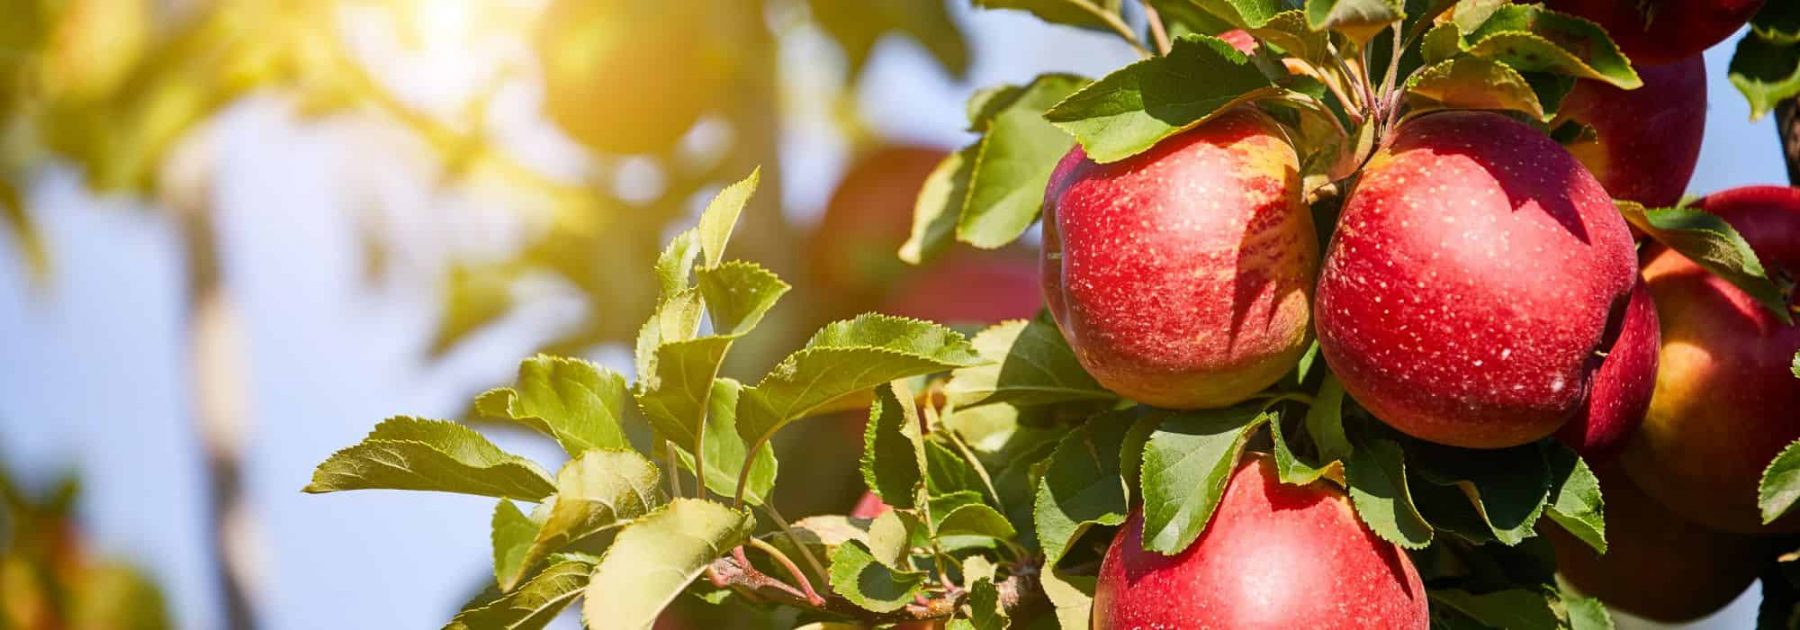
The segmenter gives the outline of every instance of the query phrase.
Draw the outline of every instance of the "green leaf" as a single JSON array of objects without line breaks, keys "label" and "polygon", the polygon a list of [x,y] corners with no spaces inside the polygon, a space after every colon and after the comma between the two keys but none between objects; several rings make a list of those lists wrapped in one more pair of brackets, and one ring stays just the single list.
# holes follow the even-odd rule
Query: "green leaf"
[{"label": "green leaf", "polygon": [[974,6],[986,9],[1011,9],[1027,11],[1045,22],[1095,29],[1106,29],[1111,22],[1122,23],[1119,0],[971,0]]},{"label": "green leaf", "polygon": [[908,569],[905,564],[912,548],[915,534],[925,530],[925,525],[913,515],[901,510],[887,510],[870,521],[866,535],[860,538],[850,538],[863,542],[876,561],[888,567],[903,571]]},{"label": "green leaf", "polygon": [[1599,481],[1584,461],[1573,451],[1559,442],[1547,441],[1542,443],[1551,475],[1550,501],[1547,507],[1547,515],[1564,529],[1602,554],[1606,553],[1607,545],[1605,536],[1604,505]]},{"label": "green leaf", "polygon": [[657,367],[657,351],[663,344],[694,339],[698,333],[704,306],[700,293],[694,288],[683,288],[659,301],[651,316],[640,328],[635,343],[634,354],[636,373],[640,380],[655,374]]},{"label": "green leaf", "polygon": [[956,239],[979,248],[995,249],[1015,241],[1038,217],[1045,187],[1055,166],[1074,144],[1070,136],[1044,119],[1045,112],[1086,84],[1087,79],[1067,74],[1040,75],[1004,107],[994,113],[977,145],[968,177],[967,190],[957,221]]},{"label": "green leaf", "polygon": [[1289,444],[1289,438],[1283,434],[1281,417],[1277,416],[1270,419],[1269,426],[1271,431],[1273,458],[1279,479],[1284,483],[1292,485],[1305,485],[1315,482],[1329,471],[1329,461],[1315,465],[1295,455]]},{"label": "green leaf", "polygon": [[[998,589],[994,582],[993,577],[990,575],[975,581],[969,589],[968,602],[970,613],[970,627],[974,630],[1004,630],[1010,623],[1005,610],[1000,601]],[[972,564],[981,557],[977,556],[965,564]]]},{"label": "green leaf", "polygon": [[534,630],[543,628],[580,595],[588,583],[594,564],[584,559],[569,557],[553,564],[540,572],[514,591],[492,602],[464,609],[446,626],[446,630]]},{"label": "green leaf", "polygon": [[1542,449],[1536,443],[1502,449],[1464,449],[1414,441],[1407,451],[1407,464],[1411,478],[1440,486],[1457,488],[1469,500],[1483,523],[1498,541],[1513,546],[1535,534],[1533,526],[1546,507],[1551,489],[1550,472]]},{"label": "green leaf", "polygon": [[448,492],[537,501],[556,491],[549,474],[530,460],[504,452],[473,429],[454,422],[395,416],[378,424],[362,442],[334,453],[316,469],[311,482],[303,491],[313,493],[366,489],[391,489]]},{"label": "green leaf", "polygon": [[1092,603],[1096,580],[1095,576],[1066,575],[1052,568],[1040,574],[1041,585],[1055,610],[1055,616],[1061,628],[1072,630],[1089,627]]},{"label": "green leaf", "polygon": [[[1147,0],[1146,4],[1156,9],[1164,24],[1169,36],[1176,37],[1187,34],[1216,35],[1239,27],[1204,9],[1195,0]],[[1301,25],[1305,25],[1302,17]]]},{"label": "green leaf", "polygon": [[434,356],[441,355],[469,335],[497,321],[513,308],[514,301],[512,289],[513,274],[508,270],[492,265],[455,264],[448,269],[443,296],[443,311],[428,350]]},{"label": "green leaf", "polygon": [[1161,140],[1202,123],[1234,105],[1278,93],[1276,87],[1242,54],[1218,38],[1189,34],[1175,40],[1169,55],[1138,61],[1079,90],[1046,112],[1044,118],[1073,135],[1085,149],[1089,158],[1102,163],[1116,162],[1149,149]]},{"label": "green leaf", "polygon": [[1506,64],[1521,72],[1545,72],[1600,81],[1627,90],[1641,86],[1642,82],[1630,63],[1600,26],[1590,21],[1528,4],[1509,4],[1497,8],[1473,30],[1461,29],[1460,49],[1474,56],[1489,58]]},{"label": "green leaf", "polygon": [[913,222],[909,238],[899,250],[899,256],[903,261],[916,265],[934,258],[955,240],[956,228],[969,193],[970,182],[981,145],[977,142],[946,156],[926,179],[915,201]]},{"label": "green leaf", "polygon": [[665,300],[689,287],[689,281],[693,266],[701,252],[700,238],[696,229],[691,229],[681,233],[674,237],[659,256],[655,264],[654,270],[659,283],[661,300]]},{"label": "green leaf", "polygon": [[1475,594],[1458,589],[1440,589],[1430,591],[1429,596],[1434,608],[1439,605],[1448,606],[1487,626],[1512,630],[1552,630],[1564,627],[1551,606],[1550,596],[1540,591],[1523,589],[1513,589],[1480,594]]},{"label": "green leaf", "polygon": [[1106,389],[1084,370],[1070,347],[1054,324],[1048,322],[1015,320],[990,327],[975,336],[970,342],[987,364],[956,370],[945,391],[948,399],[960,408],[1002,402],[1020,406],[1044,405],[1071,402],[1115,400],[1117,396]]},{"label": "green leaf", "polygon": [[1347,460],[1354,449],[1345,432],[1342,415],[1346,395],[1341,382],[1333,374],[1327,373],[1307,412],[1304,420],[1307,432],[1318,448],[1321,462],[1340,461]]},{"label": "green leaf", "polygon": [[864,449],[860,462],[860,471],[867,487],[889,505],[901,508],[913,508],[917,491],[923,481],[926,462],[920,425],[910,397],[904,401],[897,397],[892,384],[884,384],[877,388],[864,433]]},{"label": "green leaf", "polygon": [[1317,61],[1329,58],[1328,33],[1313,29],[1308,23],[1306,12],[1299,10],[1289,10],[1275,14],[1264,24],[1258,27],[1249,27],[1247,31],[1263,42],[1281,48],[1290,55],[1305,60]]},{"label": "green leaf", "polygon": [[491,536],[496,583],[503,591],[510,590],[518,578],[527,568],[524,561],[533,539],[538,534],[539,524],[528,517],[508,499],[500,499],[491,518]]},{"label": "green leaf", "polygon": [[1751,106],[1751,119],[1758,119],[1773,110],[1776,105],[1800,94],[1800,43],[1777,43],[1754,36],[1741,38],[1728,68],[1729,80],[1746,98]]},{"label": "green leaf", "polygon": [[1574,598],[1565,596],[1560,599],[1565,611],[1570,630],[1613,630],[1614,624],[1603,602],[1596,598]]},{"label": "green leaf", "polygon": [[1762,475],[1759,485],[1759,505],[1765,525],[1771,523],[1790,511],[1800,498],[1800,440],[1785,447],[1768,465]]},{"label": "green leaf", "polygon": [[630,447],[623,430],[623,409],[626,393],[625,379],[615,372],[580,359],[539,355],[521,362],[515,387],[489,390],[476,399],[476,410],[488,418],[516,421],[555,439],[573,457],[589,449],[621,449]]},{"label": "green leaf", "polygon": [[721,264],[726,246],[743,209],[757,189],[760,179],[760,166],[744,179],[726,187],[711,201],[701,215],[696,230],[700,248],[704,254],[706,266],[713,267]]},{"label": "green leaf", "polygon": [[722,504],[698,499],[680,498],[622,528],[593,571],[591,580],[585,589],[584,616],[588,627],[649,629],[660,612],[710,563],[744,541],[752,531],[753,520],[747,512],[732,509]]},{"label": "green leaf", "polygon": [[1797,353],[1793,360],[1791,370],[1796,378],[1800,378],[1800,353]]},{"label": "green leaf", "polygon": [[639,382],[633,392],[636,401],[646,418],[659,435],[692,452],[695,448],[706,413],[713,382],[733,339],[728,337],[711,336],[702,338],[662,343],[655,351],[654,372],[640,374]]},{"label": "green leaf", "polygon": [[872,314],[830,324],[814,335],[804,348],[788,356],[740,399],[738,431],[750,444],[761,444],[787,423],[808,416],[829,403],[897,379],[975,365],[982,361],[964,337],[949,328],[917,320]]},{"label": "green leaf", "polygon": [[512,572],[499,575],[501,590],[510,590],[538,562],[573,542],[611,528],[622,526],[646,514],[663,503],[663,496],[657,487],[660,475],[654,464],[634,451],[591,450],[566,463],[558,473],[556,499],[542,525],[536,528],[531,544]]},{"label": "green leaf", "polygon": [[1124,522],[1129,509],[1127,487],[1121,475],[1121,450],[1127,431],[1133,426],[1134,414],[1127,412],[1114,412],[1096,417],[1065,435],[1047,460],[1047,466],[1037,482],[1034,509],[1034,527],[1046,557],[1044,566],[1052,569],[1074,542],[1092,525],[1116,526]]},{"label": "green leaf", "polygon": [[1291,3],[1284,0],[1188,0],[1202,9],[1235,27],[1248,29],[1262,27],[1273,19],[1281,12],[1294,7],[1287,6]]},{"label": "green leaf", "polygon": [[738,338],[750,332],[791,287],[773,273],[753,263],[742,261],[730,261],[720,265],[701,269],[696,275],[697,285],[716,336]]},{"label": "green leaf", "polygon": [[856,84],[877,42],[894,35],[910,37],[928,51],[943,70],[959,79],[966,74],[969,64],[967,44],[955,21],[951,18],[946,3],[909,0],[808,0],[809,14],[817,25],[836,40],[844,51],[849,67],[848,84]]},{"label": "green leaf", "polygon": [[1750,24],[1755,38],[1780,45],[1800,44],[1800,5],[1792,2],[1768,2],[1753,18]]},{"label": "green leaf", "polygon": [[1785,323],[1793,323],[1787,306],[1793,286],[1768,274],[1750,245],[1727,222],[1715,215],[1692,208],[1670,208],[1646,210],[1641,204],[1617,199],[1616,204],[1628,222],[1642,231],[1743,291]]},{"label": "green leaf", "polygon": [[1400,0],[1305,0],[1305,10],[1308,26],[1317,31],[1330,30],[1340,32],[1360,43],[1366,43],[1384,28],[1405,18],[1404,6]]},{"label": "green leaf", "polygon": [[977,492],[957,492],[943,497],[933,497],[930,506],[933,535],[938,537],[957,535],[981,536],[1009,540],[1017,534],[1006,518],[991,506],[982,503],[982,495]]},{"label": "green leaf", "polygon": [[1384,439],[1357,440],[1349,459],[1345,461],[1346,479],[1353,505],[1360,519],[1382,538],[1408,549],[1420,549],[1432,542],[1433,530],[1414,504],[1407,482],[1404,452],[1398,444]]},{"label": "green leaf", "polygon": [[1478,57],[1458,56],[1420,70],[1408,82],[1405,95],[1409,106],[1419,112],[1443,109],[1478,109],[1518,111],[1539,120],[1545,119],[1545,111],[1536,93],[1523,75],[1508,66],[1492,60]]},{"label": "green leaf", "polygon": [[1141,481],[1143,500],[1145,549],[1167,555],[1179,554],[1201,535],[1222,497],[1246,441],[1256,427],[1271,417],[1253,405],[1225,409],[1184,412],[1152,411],[1163,418],[1148,440],[1143,451]]},{"label": "green leaf", "polygon": [[928,494],[933,496],[961,491],[970,491],[979,496],[984,493],[984,486],[979,475],[971,464],[960,455],[937,441],[928,441],[923,444],[927,462],[925,484]]},{"label": "green leaf", "polygon": [[920,592],[926,576],[921,573],[898,572],[878,562],[858,541],[848,541],[837,549],[830,561],[830,585],[832,590],[859,607],[875,612],[889,612],[900,609],[912,601]]},{"label": "green leaf", "polygon": [[[709,410],[703,430],[704,435],[705,485],[712,492],[720,496],[735,496],[739,477],[747,457],[747,447],[736,428],[736,415],[742,387],[737,381],[726,378],[715,379],[708,403]],[[743,497],[746,503],[762,506],[773,488],[778,471],[778,463],[770,445],[766,443],[758,447],[748,476]],[[693,455],[682,446],[674,446],[677,459],[686,470],[694,471]]]}]

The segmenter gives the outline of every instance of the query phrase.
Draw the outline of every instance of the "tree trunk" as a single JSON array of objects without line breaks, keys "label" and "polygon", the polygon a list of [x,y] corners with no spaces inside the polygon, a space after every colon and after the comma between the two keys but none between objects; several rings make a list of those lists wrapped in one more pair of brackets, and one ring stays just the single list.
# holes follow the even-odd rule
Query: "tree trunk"
[{"label": "tree trunk", "polygon": [[1778,132],[1781,142],[1790,184],[1800,187],[1800,98],[1788,100],[1777,106],[1775,118]]},{"label": "tree trunk", "polygon": [[204,186],[179,198],[177,210],[187,247],[189,376],[193,421],[204,452],[208,497],[207,525],[216,581],[222,601],[224,626],[233,630],[243,630],[256,627],[253,601],[259,564],[253,515],[248,511],[244,495],[242,466],[248,415],[246,353],[241,320],[222,280],[210,189]]}]

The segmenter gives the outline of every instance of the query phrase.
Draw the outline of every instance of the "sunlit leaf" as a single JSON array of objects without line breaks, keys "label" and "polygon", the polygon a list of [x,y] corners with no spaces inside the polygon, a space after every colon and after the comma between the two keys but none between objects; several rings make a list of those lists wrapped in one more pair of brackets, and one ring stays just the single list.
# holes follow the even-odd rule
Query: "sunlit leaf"
[{"label": "sunlit leaf", "polygon": [[744,179],[726,187],[713,199],[701,214],[696,231],[697,238],[705,259],[704,264],[709,267],[717,266],[723,262],[724,251],[741,212],[756,190],[760,180],[760,168],[756,168]]},{"label": "sunlit leaf", "polygon": [[1163,419],[1150,435],[1143,451],[1141,477],[1144,519],[1144,549],[1167,555],[1180,553],[1199,537],[1209,522],[1224,493],[1245,444],[1256,427],[1272,418],[1253,405],[1226,409],[1182,412],[1153,411]]},{"label": "sunlit leaf", "polygon": [[584,592],[583,616],[589,627],[649,629],[662,611],[706,566],[748,538],[754,522],[749,514],[718,503],[696,499],[679,498],[622,528],[595,568]]},{"label": "sunlit leaf", "polygon": [[471,428],[453,422],[396,416],[378,424],[362,442],[333,454],[315,470],[312,481],[304,490],[313,493],[366,489],[390,489],[450,492],[533,501],[537,501],[555,492],[555,485],[547,472],[527,459],[506,453]]},{"label": "sunlit leaf", "polygon": [[839,547],[831,559],[830,584],[832,590],[859,607],[875,612],[889,612],[897,610],[909,603],[920,593],[926,577],[923,573],[900,572],[878,562],[859,542],[849,541]]},{"label": "sunlit leaf", "polygon": [[1015,320],[991,327],[974,336],[971,343],[987,364],[956,370],[945,392],[951,401],[962,407],[988,403],[1009,403],[1020,406],[1043,405],[1067,402],[1112,400],[1118,397],[1103,387],[1085,371],[1055,325],[1047,322]]},{"label": "sunlit leaf", "polygon": [[511,388],[498,388],[484,393],[476,401],[476,410],[489,418],[513,420],[553,438],[572,456],[597,448],[611,449],[628,448],[629,444],[624,435],[622,422],[626,392],[625,379],[615,372],[580,359],[540,355],[520,362],[516,384]]},{"label": "sunlit leaf", "polygon": [[463,610],[446,626],[446,630],[534,630],[543,628],[579,596],[588,583],[594,564],[584,559],[569,557],[551,565],[531,578],[517,589],[495,601]]},{"label": "sunlit leaf", "polygon": [[1787,307],[1792,285],[1768,274],[1750,245],[1725,221],[1716,215],[1692,208],[1647,209],[1633,201],[1617,200],[1616,205],[1629,223],[1750,296],[1785,323],[1793,323]]},{"label": "sunlit leaf", "polygon": [[555,501],[541,526],[535,527],[535,535],[513,572],[501,576],[500,587],[509,591],[537,563],[570,543],[610,528],[621,526],[644,515],[663,503],[664,498],[657,485],[661,476],[654,464],[634,451],[591,450],[566,463],[557,475],[557,489]]}]

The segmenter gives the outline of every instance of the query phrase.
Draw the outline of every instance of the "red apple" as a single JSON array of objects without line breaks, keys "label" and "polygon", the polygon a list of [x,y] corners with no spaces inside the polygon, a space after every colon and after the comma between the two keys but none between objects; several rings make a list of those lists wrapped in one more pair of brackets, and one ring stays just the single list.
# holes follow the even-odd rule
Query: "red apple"
[{"label": "red apple", "polygon": [[1309,209],[1300,199],[1296,153],[1274,121],[1254,110],[1240,108],[1167,140],[1146,152],[1108,165],[1089,160],[1079,146],[1064,158],[1051,177],[1044,205],[1043,286],[1050,311],[1084,367],[1103,385],[1123,395],[1154,406],[1174,408],[1222,407],[1241,401],[1268,386],[1294,367],[1307,344],[1311,288],[1318,264],[1317,240]]},{"label": "red apple", "polygon": [[1666,623],[1691,621],[1713,613],[1731,602],[1755,580],[1766,545],[1757,537],[1716,532],[1674,514],[1643,493],[1616,465],[1596,467],[1605,503],[1607,551],[1604,557],[1545,518],[1541,530],[1554,547],[1559,574],[1582,594],[1597,597],[1611,607],[1644,618]]},{"label": "red apple", "polygon": [[1405,552],[1361,526],[1344,492],[1321,481],[1303,487],[1281,484],[1268,457],[1254,454],[1238,465],[1210,522],[1197,541],[1180,553],[1170,557],[1142,549],[1142,510],[1134,510],[1115,537],[1101,564],[1092,609],[1094,630],[1138,628],[1326,629],[1337,628],[1426,628],[1430,626],[1426,594],[1419,575]]},{"label": "red apple", "polygon": [[947,324],[991,324],[1010,319],[1026,319],[1034,316],[1042,306],[1043,292],[1037,261],[1030,257],[997,253],[976,254],[959,252],[931,264],[898,283],[880,310],[884,313],[929,320]]},{"label": "red apple", "polygon": [[[1643,426],[1622,457],[1630,476],[1651,496],[1690,519],[1718,529],[1737,532],[1800,531],[1800,519],[1786,517],[1769,527],[1762,526],[1756,502],[1759,477],[1775,453],[1800,436],[1800,381],[1791,373],[1791,362],[1800,345],[1800,326],[1786,325],[1744,293],[1675,252],[1659,246],[1650,250],[1644,274],[1662,322],[1662,342],[1656,390]],[[1732,189],[1704,198],[1697,206],[1726,220],[1748,241],[1769,273],[1800,277],[1800,189],[1766,186]]]},{"label": "red apple", "polygon": [[823,215],[805,245],[812,280],[834,300],[843,303],[831,317],[865,311],[879,303],[890,285],[910,271],[895,253],[909,237],[915,200],[923,183],[947,153],[941,149],[915,146],[887,146],[874,149],[856,159],[834,190]]},{"label": "red apple", "polygon": [[1636,66],[1642,67],[1671,63],[1696,54],[1722,41],[1744,26],[1763,4],[1763,0],[1545,0],[1548,8],[1586,18],[1600,24]]},{"label": "red apple", "polygon": [[1604,358],[1592,378],[1588,401],[1581,414],[1566,423],[1555,436],[1589,461],[1610,460],[1617,456],[1641,425],[1650,404],[1656,379],[1658,354],[1661,341],[1660,328],[1653,301],[1641,280],[1634,285],[1618,326],[1618,331],[1602,351]]},{"label": "red apple", "polygon": [[1701,56],[1697,54],[1670,64],[1638,69],[1645,85],[1629,91],[1591,80],[1580,80],[1559,108],[1558,118],[1589,124],[1597,131],[1597,141],[1572,144],[1568,149],[1588,168],[1613,197],[1635,201],[1651,207],[1673,206],[1679,202],[1696,167],[1704,133],[1707,102],[1705,65]]},{"label": "red apple", "polygon": [[1324,357],[1356,401],[1396,429],[1422,439],[1461,447],[1498,448],[1531,442],[1551,434],[1585,407],[1613,315],[1625,306],[1636,277],[1634,245],[1629,230],[1600,184],[1558,144],[1533,128],[1496,113],[1461,111],[1426,114],[1400,126],[1389,145],[1370,160],[1344,207],[1320,277],[1316,325]]},{"label": "red apple", "polygon": [[852,509],[848,515],[852,518],[873,519],[891,510],[891,507],[884,503],[881,498],[872,492],[865,492]]}]

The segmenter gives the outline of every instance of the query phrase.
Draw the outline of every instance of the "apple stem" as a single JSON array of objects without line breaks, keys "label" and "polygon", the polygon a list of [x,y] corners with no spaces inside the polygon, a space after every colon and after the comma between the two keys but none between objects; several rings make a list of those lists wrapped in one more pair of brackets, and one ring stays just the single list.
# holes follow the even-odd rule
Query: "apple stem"
[{"label": "apple stem", "polygon": [[[796,581],[809,603],[816,607],[821,607],[825,605],[825,600],[816,591],[804,573],[787,555],[774,546],[759,538],[752,537],[747,540],[749,545],[758,549],[780,564],[790,577]],[[743,558],[741,545],[734,552],[735,557],[748,564]]]},{"label": "apple stem", "polygon": [[1166,57],[1172,46],[1168,33],[1159,13],[1151,3],[1145,2],[1143,7],[1153,40],[1160,54]]}]

